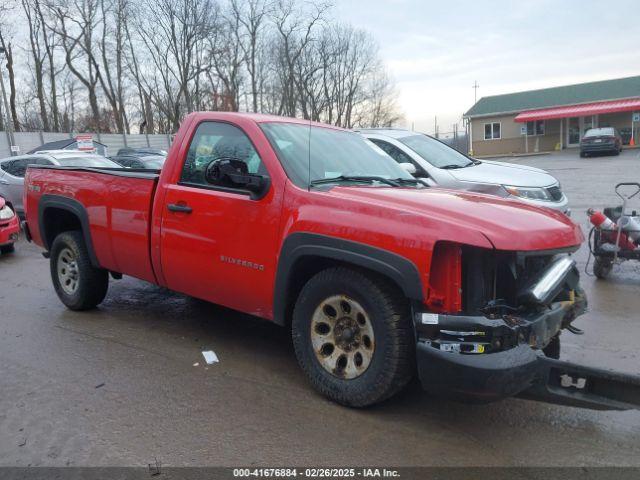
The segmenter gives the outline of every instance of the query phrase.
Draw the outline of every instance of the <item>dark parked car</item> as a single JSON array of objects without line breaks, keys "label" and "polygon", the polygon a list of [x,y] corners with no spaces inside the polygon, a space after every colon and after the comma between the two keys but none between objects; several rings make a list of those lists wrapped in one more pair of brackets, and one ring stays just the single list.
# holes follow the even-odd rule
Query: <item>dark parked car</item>
[{"label": "dark parked car", "polygon": [[622,150],[622,138],[616,129],[612,127],[605,127],[601,128],[594,128],[587,131],[580,142],[580,156],[585,157],[592,154],[599,153],[611,153],[617,156]]},{"label": "dark parked car", "polygon": [[[32,154],[45,151],[70,150],[77,151],[78,149],[78,142],[76,138],[70,138],[57,141],[49,142],[31,150],[26,154]],[[95,153],[104,157],[107,157],[107,146],[93,139],[93,146],[95,149]]]}]

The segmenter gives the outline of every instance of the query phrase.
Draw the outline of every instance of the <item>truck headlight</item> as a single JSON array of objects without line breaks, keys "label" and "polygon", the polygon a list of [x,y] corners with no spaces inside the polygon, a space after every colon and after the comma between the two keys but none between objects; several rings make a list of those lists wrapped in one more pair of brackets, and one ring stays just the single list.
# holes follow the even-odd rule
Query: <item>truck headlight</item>
[{"label": "truck headlight", "polygon": [[547,201],[554,201],[550,194],[546,188],[530,187],[522,187],[510,186],[504,185],[505,190],[510,194],[517,197],[530,200]]},{"label": "truck headlight", "polygon": [[14,217],[15,214],[13,210],[7,205],[4,206],[4,207],[0,209],[0,220],[8,220]]}]

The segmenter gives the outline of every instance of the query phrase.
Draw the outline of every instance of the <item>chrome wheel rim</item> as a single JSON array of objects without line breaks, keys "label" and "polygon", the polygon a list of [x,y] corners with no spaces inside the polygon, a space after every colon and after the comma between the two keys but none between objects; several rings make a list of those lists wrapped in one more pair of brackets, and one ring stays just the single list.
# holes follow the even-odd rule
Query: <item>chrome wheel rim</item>
[{"label": "chrome wheel rim", "polygon": [[373,328],[369,316],[365,310],[357,301],[344,295],[336,295],[328,298],[321,302],[314,312],[311,324],[311,342],[316,357],[322,367],[336,377],[349,380],[357,378],[365,372],[371,363],[375,349],[375,341]]},{"label": "chrome wheel rim", "polygon": [[57,263],[57,271],[59,283],[61,287],[66,294],[73,295],[77,290],[79,282],[79,274],[76,256],[73,251],[68,248],[64,248],[59,252]]}]

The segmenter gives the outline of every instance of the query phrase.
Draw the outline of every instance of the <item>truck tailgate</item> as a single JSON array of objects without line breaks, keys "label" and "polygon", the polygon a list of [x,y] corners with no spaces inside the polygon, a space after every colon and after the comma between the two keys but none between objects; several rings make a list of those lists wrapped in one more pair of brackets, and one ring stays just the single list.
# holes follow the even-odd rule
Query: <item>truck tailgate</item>
[{"label": "truck tailgate", "polygon": [[86,168],[58,167],[29,167],[25,180],[25,207],[28,224],[35,242],[49,249],[52,238],[44,238],[41,231],[44,227],[42,220],[46,210],[69,200],[79,203],[86,213],[93,251],[100,267],[152,282],[156,282],[150,258],[150,226],[153,198],[158,178],[158,173],[133,171],[127,169],[109,170]]}]

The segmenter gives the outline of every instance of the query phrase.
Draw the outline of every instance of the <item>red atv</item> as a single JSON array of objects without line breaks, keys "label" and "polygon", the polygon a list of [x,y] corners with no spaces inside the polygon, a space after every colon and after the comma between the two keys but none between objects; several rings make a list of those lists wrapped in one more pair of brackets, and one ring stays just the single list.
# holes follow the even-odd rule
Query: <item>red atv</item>
[{"label": "red atv", "polygon": [[625,182],[617,184],[614,191],[622,200],[622,204],[617,207],[605,207],[602,212],[590,208],[587,213],[593,227],[589,235],[589,245],[590,251],[594,258],[593,273],[598,279],[605,279],[611,272],[613,266],[627,260],[640,260],[640,216],[637,211],[627,207],[627,202],[640,194],[640,183],[632,182]]}]

